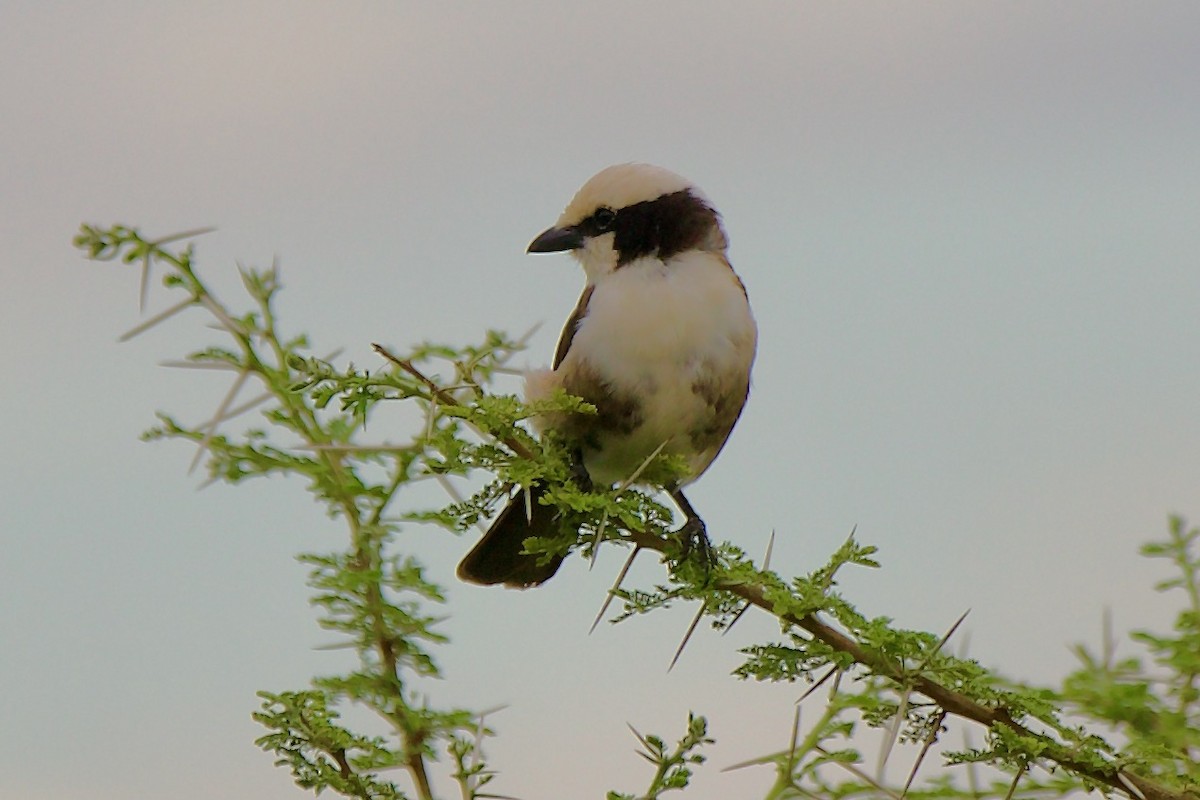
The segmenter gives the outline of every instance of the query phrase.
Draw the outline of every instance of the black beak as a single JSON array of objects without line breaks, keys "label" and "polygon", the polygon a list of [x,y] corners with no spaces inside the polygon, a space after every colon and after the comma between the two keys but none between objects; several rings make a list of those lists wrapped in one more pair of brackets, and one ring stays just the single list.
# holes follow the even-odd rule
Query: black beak
[{"label": "black beak", "polygon": [[559,252],[578,249],[584,246],[584,237],[576,227],[567,227],[561,228],[553,227],[548,229],[534,239],[527,248],[527,253],[538,253]]}]

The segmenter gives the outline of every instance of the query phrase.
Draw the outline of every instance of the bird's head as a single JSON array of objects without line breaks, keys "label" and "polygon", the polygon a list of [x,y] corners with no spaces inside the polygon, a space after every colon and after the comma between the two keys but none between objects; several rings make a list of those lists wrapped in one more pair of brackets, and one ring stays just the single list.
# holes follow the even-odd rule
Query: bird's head
[{"label": "bird's head", "polygon": [[591,283],[638,259],[651,258],[666,262],[686,252],[700,250],[723,253],[727,244],[718,215],[698,188],[682,177],[663,168],[646,164],[630,163],[608,167],[591,178],[579,189],[554,226],[543,232],[527,247],[530,253],[571,251],[582,264]]}]

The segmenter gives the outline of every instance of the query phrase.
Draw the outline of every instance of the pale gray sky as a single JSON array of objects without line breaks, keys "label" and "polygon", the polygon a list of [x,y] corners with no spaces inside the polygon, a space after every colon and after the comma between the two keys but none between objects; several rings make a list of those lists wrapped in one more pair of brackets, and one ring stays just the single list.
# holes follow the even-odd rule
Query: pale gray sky
[{"label": "pale gray sky", "polygon": [[[230,301],[238,295],[234,263],[283,263],[283,321],[367,364],[370,342],[476,341],[488,327],[519,331],[544,320],[528,362],[544,363],[583,280],[571,260],[522,254],[584,179],[610,162],[654,161],[696,180],[721,210],[762,331],[752,400],[727,451],[691,495],[715,535],[759,552],[775,529],[777,569],[798,574],[819,566],[851,529],[881,548],[882,572],[848,574],[844,589],[864,610],[912,627],[944,628],[970,606],[971,653],[1013,676],[1052,682],[1071,666],[1067,643],[1097,640],[1102,608],[1112,606],[1117,627],[1168,627],[1171,606],[1149,589],[1162,569],[1135,556],[1140,541],[1162,535],[1169,512],[1200,515],[1196,467],[1200,389],[1200,7],[1193,3],[814,3],[573,5],[268,2],[150,3],[9,1],[0,17],[0,275],[0,325],[8,349],[0,488],[4,555],[0,562],[0,798],[302,797],[253,745],[255,690],[296,688],[343,665],[313,623],[296,551],[339,547],[344,537],[293,482],[195,491],[184,446],[137,441],[158,408],[201,420],[225,390],[210,378],[154,366],[213,339],[197,313],[121,347],[115,337],[138,321],[135,271],[83,262],[68,246],[79,221],[134,223],[152,235],[216,224],[198,248],[201,266]],[[676,737],[689,710],[709,714],[717,742],[692,798],[758,797],[771,779],[766,771],[719,774],[719,768],[784,746],[798,688],[740,684],[727,677],[741,645],[777,636],[769,619],[752,615],[726,640],[702,631],[671,675],[664,670],[692,611],[685,609],[586,634],[621,555],[611,551],[591,573],[574,561],[546,588],[523,593],[459,586],[451,569],[470,542],[414,530],[411,544],[452,595],[445,682],[428,687],[436,703],[510,707],[496,718],[495,791],[534,800],[640,790],[649,776],[623,723]],[[170,301],[156,288],[151,311]]]}]

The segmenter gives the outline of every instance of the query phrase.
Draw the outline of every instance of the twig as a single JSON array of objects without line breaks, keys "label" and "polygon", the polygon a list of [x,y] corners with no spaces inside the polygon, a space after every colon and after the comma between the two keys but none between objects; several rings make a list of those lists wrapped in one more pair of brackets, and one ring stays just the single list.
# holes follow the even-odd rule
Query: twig
[{"label": "twig", "polygon": [[[407,360],[398,358],[380,344],[372,344],[373,349],[383,357],[422,383],[430,391],[432,396],[444,405],[456,407],[462,405],[453,395],[446,391]],[[513,453],[522,458],[529,459],[534,458],[534,454],[521,443],[510,437],[493,437],[511,449]],[[482,435],[490,435],[467,421],[472,428]]]},{"label": "twig", "polygon": [[216,227],[204,227],[169,235],[156,240],[146,242],[147,246],[142,261],[139,284],[139,312],[144,310],[149,287],[149,280],[151,269],[151,264],[156,251],[161,249],[163,245],[215,231]]},{"label": "twig", "polygon": [[802,707],[797,703],[794,713],[794,719],[791,732],[788,751],[787,767],[786,767],[789,778],[793,775],[796,759],[796,752],[801,722],[801,717]]},{"label": "twig", "polygon": [[[769,538],[763,560],[762,571],[768,571],[775,541],[775,532],[773,529]],[[726,635],[739,620],[743,617],[750,607],[750,604],[744,604],[722,632],[722,636]]]},{"label": "twig", "polygon": [[1015,793],[1020,780],[1024,777],[1025,772],[1025,768],[1023,768],[1017,772],[1003,800],[1011,800]]}]

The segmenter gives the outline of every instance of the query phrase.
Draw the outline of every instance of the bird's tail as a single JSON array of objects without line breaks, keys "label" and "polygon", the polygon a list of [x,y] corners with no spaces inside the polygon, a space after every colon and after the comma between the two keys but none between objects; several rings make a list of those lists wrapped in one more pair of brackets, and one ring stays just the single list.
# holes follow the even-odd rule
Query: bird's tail
[{"label": "bird's tail", "polygon": [[538,501],[546,489],[540,484],[530,486],[529,503],[527,507],[524,490],[518,490],[481,539],[462,560],[457,569],[457,575],[461,580],[484,585],[502,584],[515,588],[524,588],[541,584],[554,575],[563,560],[563,556],[553,556],[543,563],[539,563],[545,556],[524,553],[524,541],[531,537],[552,538],[558,534],[558,509],[551,505],[544,505]]}]

